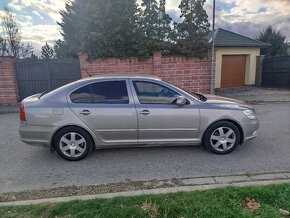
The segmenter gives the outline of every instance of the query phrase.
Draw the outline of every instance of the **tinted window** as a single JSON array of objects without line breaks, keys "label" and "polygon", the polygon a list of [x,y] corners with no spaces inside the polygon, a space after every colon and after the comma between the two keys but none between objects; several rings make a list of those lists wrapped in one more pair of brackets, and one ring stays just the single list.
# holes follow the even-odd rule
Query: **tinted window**
[{"label": "tinted window", "polygon": [[139,101],[142,104],[171,104],[176,98],[179,94],[172,90],[164,86],[155,83],[142,81],[136,81],[134,82],[133,82]]},{"label": "tinted window", "polygon": [[93,103],[97,103],[116,104],[128,104],[129,102],[126,81],[108,81],[104,82],[100,82],[92,84],[92,99]]},{"label": "tinted window", "polygon": [[84,86],[78,89],[72,93],[71,93],[70,97],[72,102],[77,103],[92,103],[91,93],[90,86],[91,85],[86,85],[88,86]]}]

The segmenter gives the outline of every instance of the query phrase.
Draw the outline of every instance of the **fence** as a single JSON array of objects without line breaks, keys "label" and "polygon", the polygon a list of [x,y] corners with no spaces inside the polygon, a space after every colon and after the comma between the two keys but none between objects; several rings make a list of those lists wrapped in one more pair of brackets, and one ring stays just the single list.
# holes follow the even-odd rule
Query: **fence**
[{"label": "fence", "polygon": [[157,76],[192,93],[197,92],[210,93],[210,74],[211,64],[210,57],[206,57],[202,59],[189,57],[177,56],[163,56],[159,53],[155,53],[152,57],[144,60],[140,60],[136,58],[131,58],[123,59],[113,58],[99,59],[91,61],[87,61],[86,55],[80,55],[79,59],[80,59],[81,72],[82,78],[87,77],[91,75],[114,74],[149,75]]},{"label": "fence", "polygon": [[80,69],[79,60],[71,59],[56,59],[46,60],[38,59],[36,60],[18,60],[15,65],[17,82],[18,86],[19,100],[22,100],[28,96],[46,91],[50,91],[73,81],[80,79]]},{"label": "fence", "polygon": [[266,87],[281,88],[290,88],[290,56],[284,56],[282,57],[266,58],[263,60],[262,81],[262,86]]},{"label": "fence", "polygon": [[200,92],[209,93],[210,89],[210,57],[206,57],[202,59],[198,58],[190,58],[179,56],[163,56],[159,53],[155,53],[152,57],[144,60],[140,60],[136,58],[129,58],[123,59],[113,58],[99,59],[92,61],[87,61],[86,55],[80,55],[79,60],[16,60],[12,57],[0,57],[0,105],[16,104],[21,100],[28,96],[45,91],[49,91],[68,83],[90,75],[111,74],[154,75],[174,84],[190,92]]}]

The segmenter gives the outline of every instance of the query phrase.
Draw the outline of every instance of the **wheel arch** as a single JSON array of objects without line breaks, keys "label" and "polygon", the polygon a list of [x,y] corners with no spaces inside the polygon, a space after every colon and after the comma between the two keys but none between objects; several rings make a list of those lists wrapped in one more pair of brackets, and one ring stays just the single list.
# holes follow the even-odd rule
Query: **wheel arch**
[{"label": "wheel arch", "polygon": [[95,150],[96,149],[95,140],[92,135],[92,133],[85,128],[81,126],[73,124],[69,125],[66,125],[59,128],[54,132],[51,138],[50,143],[50,150],[51,152],[55,151],[54,144],[55,137],[57,134],[57,133],[66,128],[73,127],[79,128],[85,131],[86,132],[87,132],[91,139],[93,143],[93,148],[91,149]]},{"label": "wheel arch", "polygon": [[204,138],[207,131],[211,126],[219,122],[223,122],[224,121],[229,122],[236,126],[239,130],[241,136],[240,138],[240,142],[238,143],[242,144],[244,141],[244,132],[240,124],[236,121],[229,119],[220,119],[222,120],[217,120],[213,122],[209,125],[207,127],[203,133],[202,138],[202,143],[204,142]]}]

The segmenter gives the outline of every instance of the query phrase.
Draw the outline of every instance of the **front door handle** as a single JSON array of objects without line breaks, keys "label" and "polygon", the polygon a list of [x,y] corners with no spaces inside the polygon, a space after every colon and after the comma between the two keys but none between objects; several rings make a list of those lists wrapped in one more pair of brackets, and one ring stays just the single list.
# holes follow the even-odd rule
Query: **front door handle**
[{"label": "front door handle", "polygon": [[79,113],[86,116],[89,115],[91,112],[89,110],[84,110]]},{"label": "front door handle", "polygon": [[148,110],[141,110],[143,111],[139,112],[139,114],[144,115],[145,115],[145,116],[150,114],[150,111]]}]

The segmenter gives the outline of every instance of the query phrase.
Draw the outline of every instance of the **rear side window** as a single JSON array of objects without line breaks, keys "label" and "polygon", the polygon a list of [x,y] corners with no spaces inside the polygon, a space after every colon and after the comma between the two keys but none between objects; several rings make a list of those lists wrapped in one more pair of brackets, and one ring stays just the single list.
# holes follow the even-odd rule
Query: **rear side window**
[{"label": "rear side window", "polygon": [[102,82],[99,82],[88,85],[81,88],[75,91],[71,94],[71,98],[72,102],[77,103],[89,103],[110,104],[127,104],[129,103],[129,99],[127,89],[126,81],[106,81]]},{"label": "rear side window", "polygon": [[101,82],[92,84],[92,97],[93,103],[97,103],[116,104],[128,104],[129,102],[126,81],[108,81],[104,82]]},{"label": "rear side window", "polygon": [[91,92],[91,90],[90,85],[85,85],[87,86],[84,86],[78,89],[72,93],[71,93],[70,97],[72,102],[77,103],[92,103]]}]

